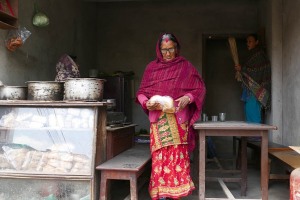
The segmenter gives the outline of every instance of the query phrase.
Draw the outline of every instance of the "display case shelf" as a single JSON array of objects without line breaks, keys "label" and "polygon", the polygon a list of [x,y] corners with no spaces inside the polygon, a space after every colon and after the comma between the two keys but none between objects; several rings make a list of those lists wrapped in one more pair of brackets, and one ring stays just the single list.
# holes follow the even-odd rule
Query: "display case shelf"
[{"label": "display case shelf", "polygon": [[89,200],[93,199],[92,190],[92,184],[89,179],[77,180],[59,179],[55,179],[51,178],[45,179],[46,178],[41,179],[29,177],[15,178],[7,177],[9,178],[0,178],[0,191],[1,199],[16,199],[45,200],[69,200],[73,199],[84,200]]},{"label": "display case shelf", "polygon": [[34,128],[21,128],[1,127],[0,125],[0,131],[31,131],[29,130],[34,131],[61,131],[65,132],[66,130],[66,132],[70,131],[75,132],[80,132],[93,131],[93,129],[91,128],[67,128],[51,127]]}]

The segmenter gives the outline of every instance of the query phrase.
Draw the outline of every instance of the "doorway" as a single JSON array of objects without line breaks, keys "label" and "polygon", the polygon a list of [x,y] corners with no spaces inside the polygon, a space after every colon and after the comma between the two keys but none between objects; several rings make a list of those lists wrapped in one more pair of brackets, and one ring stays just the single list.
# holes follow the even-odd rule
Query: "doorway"
[{"label": "doorway", "polygon": [[[240,99],[242,90],[240,83],[236,81],[235,77],[235,73],[234,64],[230,53],[228,41],[228,36],[214,36],[208,35],[204,36],[203,61],[203,77],[206,85],[207,91],[205,104],[203,110],[208,116],[217,115],[221,112],[225,112],[227,120],[235,121],[239,121],[244,120],[243,103]],[[243,63],[247,55],[246,40],[246,36],[242,37],[240,36],[235,38],[236,40],[240,63]]]},{"label": "doorway", "polygon": [[[228,41],[228,35],[204,35],[203,40],[203,78],[206,85],[207,92],[203,112],[208,115],[210,121],[212,115],[217,115],[221,112],[226,113],[226,121],[244,121],[244,103],[240,100],[242,91],[241,84],[235,80],[235,74],[234,63],[231,56]],[[213,139],[217,154],[221,156],[220,154],[226,157],[228,156],[232,156],[232,148],[227,148],[232,146],[232,139],[229,137],[217,137]],[[239,36],[235,36],[236,40],[240,63],[242,63],[246,58],[248,51],[246,45],[246,35]]]}]

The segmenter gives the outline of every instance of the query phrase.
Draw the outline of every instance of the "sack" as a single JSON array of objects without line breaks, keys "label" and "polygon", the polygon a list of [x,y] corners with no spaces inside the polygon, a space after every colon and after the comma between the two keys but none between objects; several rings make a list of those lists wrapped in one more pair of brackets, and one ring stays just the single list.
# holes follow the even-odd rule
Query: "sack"
[{"label": "sack", "polygon": [[38,8],[36,2],[34,6],[35,8],[35,14],[34,14],[32,22],[34,26],[40,27],[44,27],[49,25],[50,22],[48,21],[50,21],[46,14],[38,10]]}]

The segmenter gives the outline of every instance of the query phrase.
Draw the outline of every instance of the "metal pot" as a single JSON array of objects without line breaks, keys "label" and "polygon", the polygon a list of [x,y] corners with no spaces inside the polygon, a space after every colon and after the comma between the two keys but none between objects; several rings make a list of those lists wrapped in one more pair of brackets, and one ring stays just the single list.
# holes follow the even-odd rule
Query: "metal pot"
[{"label": "metal pot", "polygon": [[3,100],[26,100],[27,98],[27,87],[23,86],[8,86],[2,85],[4,86],[0,86],[0,99]]},{"label": "metal pot", "polygon": [[103,85],[105,80],[104,79],[90,78],[69,78],[65,81],[64,88],[65,86],[64,96],[64,100],[79,101],[102,101],[103,97]]},{"label": "metal pot", "polygon": [[58,101],[63,100],[63,90],[64,82],[50,81],[29,81],[27,82],[28,90],[28,100],[54,101]]}]

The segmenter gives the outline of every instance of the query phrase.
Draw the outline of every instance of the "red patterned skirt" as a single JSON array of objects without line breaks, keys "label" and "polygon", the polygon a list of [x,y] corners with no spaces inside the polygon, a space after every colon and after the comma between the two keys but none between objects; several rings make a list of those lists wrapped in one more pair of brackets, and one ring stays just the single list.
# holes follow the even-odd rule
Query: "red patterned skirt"
[{"label": "red patterned skirt", "polygon": [[180,124],[177,121],[175,115],[162,112],[157,123],[151,123],[150,132],[150,142],[152,157],[152,168],[149,188],[149,192],[152,199],[156,200],[162,197],[167,197],[175,199],[189,195],[195,188],[190,175],[190,162],[188,150],[187,136],[188,132],[186,123]]},{"label": "red patterned skirt", "polygon": [[178,145],[164,147],[152,153],[152,169],[149,187],[149,191],[150,195],[153,200],[159,199],[161,197],[168,197],[176,199],[185,196],[189,195],[195,188],[190,175],[190,163],[188,151],[188,148],[186,144]]}]

